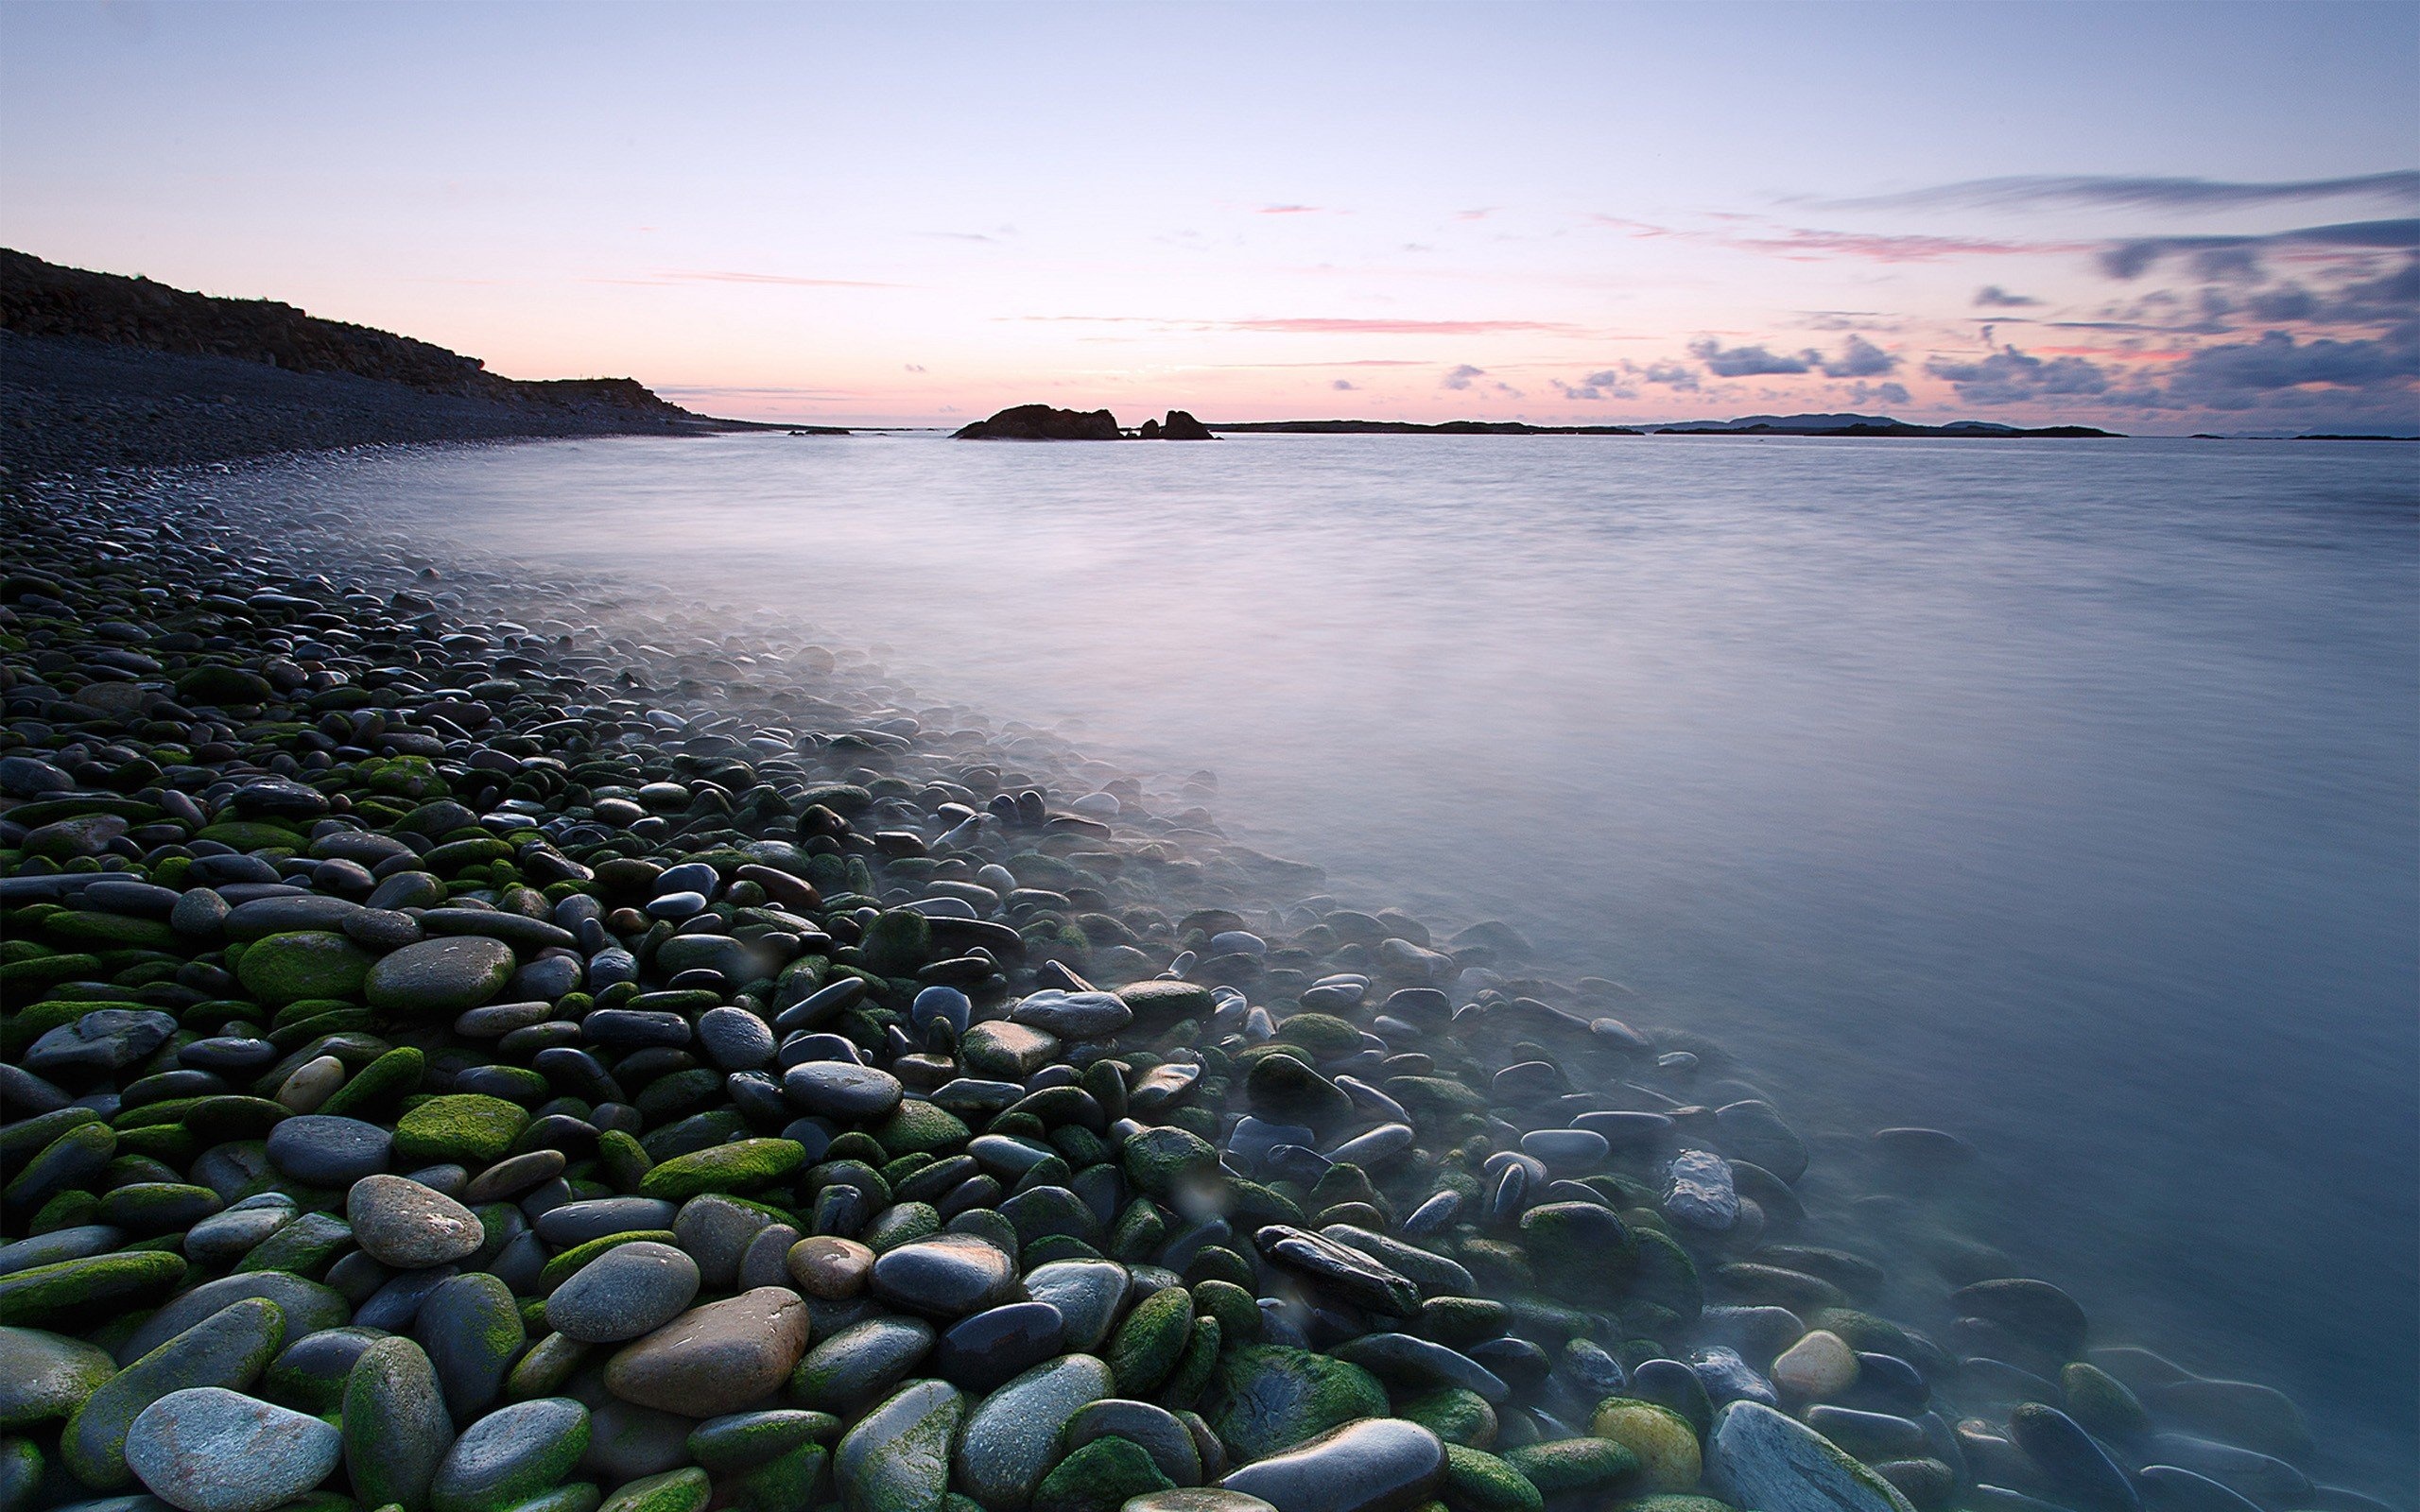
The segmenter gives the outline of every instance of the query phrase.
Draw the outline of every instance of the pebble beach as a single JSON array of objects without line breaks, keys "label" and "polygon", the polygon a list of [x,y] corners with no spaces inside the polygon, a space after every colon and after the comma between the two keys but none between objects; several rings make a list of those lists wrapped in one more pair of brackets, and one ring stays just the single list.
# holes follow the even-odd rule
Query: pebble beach
[{"label": "pebble beach", "polygon": [[11,488],[0,597],[0,1508],[611,1512],[2377,1512],[2393,1504],[2325,1481],[2325,1430],[2264,1383],[2203,1378],[1965,1232],[1978,1152],[1952,1130],[1801,1126],[1783,1067],[1754,1066],[1604,977],[1547,975],[1513,923],[1438,926],[1377,902],[1323,896],[1317,868],[1229,840],[1207,777],[1119,772],[1048,731],[917,698],[849,647],[688,607],[634,576],[571,579],[496,559],[440,559],[370,517],[263,515],[216,467],[64,470]]}]

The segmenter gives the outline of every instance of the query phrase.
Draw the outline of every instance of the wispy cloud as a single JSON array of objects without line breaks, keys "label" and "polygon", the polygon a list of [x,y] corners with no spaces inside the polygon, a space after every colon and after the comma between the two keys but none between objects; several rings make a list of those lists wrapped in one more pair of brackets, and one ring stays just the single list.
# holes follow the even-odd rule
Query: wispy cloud
[{"label": "wispy cloud", "polygon": [[809,287],[891,289],[914,286],[895,283],[731,270],[683,269],[665,269],[635,277],[589,279],[583,282],[628,285],[667,285],[684,284],[730,284]]},{"label": "wispy cloud", "polygon": [[1790,260],[1809,262],[1846,258],[1890,263],[1926,262],[1963,256],[2068,253],[2091,249],[2098,243],[2041,242],[1989,237],[1855,232],[1760,224],[1746,216],[1716,217],[1734,223],[1720,230],[1702,231],[1672,228],[1599,214],[1589,220],[1638,239],[1674,238],[1699,241]]},{"label": "wispy cloud", "polygon": [[1996,238],[1899,233],[1876,233],[1793,228],[1770,235],[1726,235],[1715,238],[1732,246],[1801,262],[1848,258],[1888,263],[1929,262],[1957,257],[2023,255],[2082,251],[2086,244],[2031,242]]},{"label": "wispy cloud", "polygon": [[2297,249],[2363,251],[2420,249],[2420,218],[2401,218],[2312,227],[2259,235],[2173,236],[2129,239],[2112,244],[2100,254],[2100,266],[2113,278],[2133,279],[2172,255],[2189,257],[2204,276],[2216,277],[2256,272],[2263,253]]},{"label": "wispy cloud", "polygon": [[1456,335],[1513,333],[1567,334],[1579,329],[1569,323],[1528,320],[1429,320],[1346,318],[1288,318],[1204,322],[1209,329],[1287,334]]},{"label": "wispy cloud", "polygon": [[1266,215],[1285,215],[1317,214],[1322,213],[1323,208],[1305,204],[1278,204],[1260,207],[1255,213]]},{"label": "wispy cloud", "polygon": [[2341,178],[2260,182],[2218,180],[2187,177],[2083,175],[2001,177],[1969,180],[1876,196],[1804,201],[1843,210],[1936,207],[1996,208],[2153,208],[2176,210],[2229,209],[2340,198],[2362,198],[2420,207],[2420,171],[2405,170]]},{"label": "wispy cloud", "polygon": [[2011,292],[1996,284],[1988,284],[1978,290],[1972,301],[1974,306],[1981,308],[2003,309],[2038,306],[2042,301],[2035,298]]},{"label": "wispy cloud", "polygon": [[1000,318],[1028,322],[1063,323],[1141,324],[1177,330],[1299,335],[1461,335],[1504,334],[1576,334],[1582,328],[1564,322],[1524,320],[1432,320],[1353,318],[1274,318],[1204,320],[1133,316],[1018,316]]}]

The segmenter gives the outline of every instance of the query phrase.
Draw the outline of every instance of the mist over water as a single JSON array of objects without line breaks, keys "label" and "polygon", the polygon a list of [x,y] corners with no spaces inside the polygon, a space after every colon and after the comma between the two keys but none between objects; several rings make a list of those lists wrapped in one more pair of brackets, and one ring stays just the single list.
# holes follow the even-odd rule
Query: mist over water
[{"label": "mist over water", "polygon": [[2332,1477],[2408,1499],[2420,1404],[2420,449],[2372,444],[1250,436],[1209,445],[1026,446],[878,437],[586,441],[373,457],[344,487],[424,536],[570,567],[627,569],[712,608],[774,609],[876,659],[924,696],[1060,729],[1100,757],[1160,772],[1216,771],[1220,826],[1246,843],[1327,867],[1332,893],[1357,906],[1404,905],[1448,928],[1494,916],[1515,923],[1557,972],[1613,976],[1635,991],[1625,1017],[1712,1034],[1812,1137],[1916,1122],[1957,1130],[1986,1152],[1981,1236],[2079,1295],[2103,1340],[2145,1343],[2201,1371],[2269,1381],[2310,1411]]}]

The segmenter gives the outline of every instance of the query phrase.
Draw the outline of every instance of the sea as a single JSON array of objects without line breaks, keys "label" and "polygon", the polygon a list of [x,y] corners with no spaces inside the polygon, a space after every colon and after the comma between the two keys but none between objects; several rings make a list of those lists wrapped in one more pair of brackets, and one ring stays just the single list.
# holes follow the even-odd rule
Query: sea
[{"label": "sea", "polygon": [[373,454],[320,478],[444,552],[503,553],[545,570],[634,574],[710,623],[773,611],[921,694],[1055,730],[1125,770],[1215,775],[1217,823],[1242,843],[1326,868],[1325,892],[1354,907],[1404,906],[1443,928],[1501,919],[1530,938],[1545,970],[1611,978],[1631,1022],[1711,1036],[1818,1145],[1904,1124],[1950,1129],[1981,1151],[1974,1233],[2079,1297],[2101,1339],[2144,1344],[2199,1372],[2274,1384],[2310,1415],[2327,1478],[2411,1505],[2420,1387],[2420,446],[2360,442],[1622,437],[1235,436],[1214,443],[1019,444],[880,434],[597,439]]}]

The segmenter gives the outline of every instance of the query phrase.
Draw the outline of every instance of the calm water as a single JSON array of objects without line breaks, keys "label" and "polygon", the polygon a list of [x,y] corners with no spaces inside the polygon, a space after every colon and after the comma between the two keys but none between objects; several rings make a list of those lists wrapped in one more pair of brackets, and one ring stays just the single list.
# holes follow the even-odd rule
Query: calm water
[{"label": "calm water", "polygon": [[2409,1498],[2420,1327],[2420,448],[2370,445],[1245,437],[1212,446],[1058,447],[772,438],[561,443],[367,463],[358,489],[425,530],[566,564],[629,562],[710,604],[771,605],[878,655],[924,694],[1066,730],[1101,754],[1164,771],[1216,770],[1231,832],[1329,868],[1333,892],[1361,904],[1409,903],[1446,922],[1511,919],[1561,968],[1615,976],[1641,993],[1640,1022],[1696,1024],[1735,1047],[1810,1130],[1933,1123],[1984,1146],[1994,1185],[1986,1236],[2078,1291],[2100,1324],[2208,1372],[2267,1379],[2305,1402],[2345,1479]]}]

